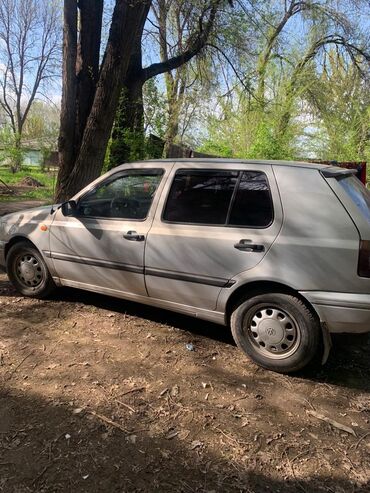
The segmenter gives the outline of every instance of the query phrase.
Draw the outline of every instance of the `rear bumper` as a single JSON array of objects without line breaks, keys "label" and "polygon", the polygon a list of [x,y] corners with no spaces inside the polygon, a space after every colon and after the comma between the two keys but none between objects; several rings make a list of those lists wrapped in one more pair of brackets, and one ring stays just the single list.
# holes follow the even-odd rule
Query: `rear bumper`
[{"label": "rear bumper", "polygon": [[329,292],[301,292],[301,295],[305,297],[312,304],[319,316],[321,321],[325,323],[330,333],[363,333],[370,332],[370,294],[337,293]]},{"label": "rear bumper", "polygon": [[0,241],[0,272],[3,271],[5,272],[5,243],[4,241]]}]

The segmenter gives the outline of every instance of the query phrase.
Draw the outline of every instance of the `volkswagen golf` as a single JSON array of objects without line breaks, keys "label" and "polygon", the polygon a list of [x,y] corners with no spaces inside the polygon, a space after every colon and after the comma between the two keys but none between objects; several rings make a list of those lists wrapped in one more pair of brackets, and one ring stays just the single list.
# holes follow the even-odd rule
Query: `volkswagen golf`
[{"label": "volkswagen golf", "polygon": [[19,212],[0,218],[0,265],[5,268],[11,282],[23,296],[47,297],[56,286],[69,286],[139,302],[197,317],[229,327],[239,348],[258,364],[267,369],[288,373],[296,371],[317,360],[326,361],[330,347],[330,334],[339,332],[360,333],[370,331],[370,193],[350,170],[323,165],[295,162],[206,159],[158,160],[121,165],[99,178],[66,203]]}]

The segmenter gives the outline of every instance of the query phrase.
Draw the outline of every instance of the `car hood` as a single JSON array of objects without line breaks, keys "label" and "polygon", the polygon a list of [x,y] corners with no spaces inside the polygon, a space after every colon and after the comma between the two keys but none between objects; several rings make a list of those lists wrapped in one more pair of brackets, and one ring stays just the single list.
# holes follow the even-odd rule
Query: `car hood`
[{"label": "car hood", "polygon": [[[14,236],[20,235],[30,239],[30,235],[37,230],[41,222],[48,227],[52,222],[54,217],[50,212],[52,207],[49,205],[25,210],[19,211],[0,217],[0,241],[9,241]],[[55,209],[58,206],[54,206]]]},{"label": "car hood", "polygon": [[[51,205],[43,206],[34,208],[22,210],[7,214],[1,217],[0,218],[0,222],[7,223],[12,223],[17,222],[21,217],[22,221],[24,220],[29,220],[33,219],[37,217],[38,220],[47,219],[48,215],[50,217]],[[54,205],[55,210],[59,205]]]}]

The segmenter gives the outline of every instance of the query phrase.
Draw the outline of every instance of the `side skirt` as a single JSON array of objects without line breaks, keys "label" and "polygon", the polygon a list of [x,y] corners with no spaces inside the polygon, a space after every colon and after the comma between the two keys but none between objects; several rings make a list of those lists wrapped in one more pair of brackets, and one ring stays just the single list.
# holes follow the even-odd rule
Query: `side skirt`
[{"label": "side skirt", "polygon": [[135,302],[184,314],[205,320],[225,326],[224,313],[208,310],[200,309],[200,308],[162,300],[138,295],[113,289],[100,287],[95,285],[88,284],[55,277],[54,280],[57,286],[66,286],[89,291]]}]

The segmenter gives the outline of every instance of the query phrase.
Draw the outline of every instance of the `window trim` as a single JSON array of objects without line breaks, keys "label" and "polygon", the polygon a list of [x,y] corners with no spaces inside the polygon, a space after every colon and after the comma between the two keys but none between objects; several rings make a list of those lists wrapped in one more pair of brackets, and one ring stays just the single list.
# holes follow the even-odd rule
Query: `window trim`
[{"label": "window trim", "polygon": [[110,221],[114,221],[135,222],[142,223],[146,221],[150,215],[151,210],[156,196],[165,175],[165,168],[129,168],[131,169],[123,170],[119,171],[111,175],[104,180],[100,182],[90,189],[80,197],[78,199],[77,204],[77,208],[79,204],[87,195],[96,191],[103,186],[108,184],[119,179],[124,176],[136,175],[139,176],[145,176],[149,172],[159,172],[157,173],[153,173],[152,176],[158,176],[161,178],[159,182],[147,214],[145,218],[141,219],[129,218],[107,217],[103,216],[92,216],[76,214],[74,217],[78,219],[96,219]]},{"label": "window trim", "polygon": [[[184,226],[204,226],[208,227],[242,229],[257,229],[262,230],[270,228],[275,221],[275,208],[269,179],[265,171],[260,170],[242,169],[227,169],[197,168],[180,168],[175,171],[171,184],[168,189],[167,195],[161,213],[161,222],[165,224]],[[219,173],[228,172],[237,172],[238,174],[236,185],[231,198],[226,218],[226,221],[229,221],[232,209],[236,200],[236,196],[242,177],[243,173],[248,171],[261,173],[265,176],[269,189],[268,191],[271,204],[271,209],[272,215],[270,223],[265,226],[258,226],[236,225],[230,224],[226,222],[223,224],[203,223],[183,222],[175,222],[164,219],[164,215],[168,204],[171,190],[178,172],[186,172],[200,174],[204,172],[221,172]]]}]

